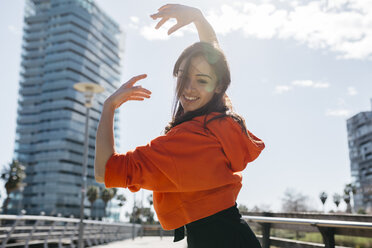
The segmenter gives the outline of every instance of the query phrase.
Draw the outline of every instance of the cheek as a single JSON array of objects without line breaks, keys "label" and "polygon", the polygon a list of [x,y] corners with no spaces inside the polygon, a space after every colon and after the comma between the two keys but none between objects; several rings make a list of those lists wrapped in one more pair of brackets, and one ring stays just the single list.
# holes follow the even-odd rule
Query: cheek
[{"label": "cheek", "polygon": [[206,85],[204,89],[205,89],[206,92],[211,93],[214,89],[214,85],[210,84],[209,84],[207,85]]}]

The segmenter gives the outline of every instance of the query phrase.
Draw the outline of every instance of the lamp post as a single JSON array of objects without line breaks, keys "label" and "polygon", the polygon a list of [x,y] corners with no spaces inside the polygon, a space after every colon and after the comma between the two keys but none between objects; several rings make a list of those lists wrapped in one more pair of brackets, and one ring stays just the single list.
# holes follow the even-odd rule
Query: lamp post
[{"label": "lamp post", "polygon": [[80,214],[79,233],[78,248],[84,248],[83,238],[84,226],[83,227],[84,210],[84,206],[85,192],[87,180],[87,175],[86,171],[88,160],[89,136],[89,111],[92,106],[92,100],[95,93],[100,93],[104,91],[104,88],[98,84],[86,82],[74,83],[74,89],[80,92],[84,93],[85,99],[86,114],[85,127],[84,153],[83,162],[82,178],[81,195]]}]

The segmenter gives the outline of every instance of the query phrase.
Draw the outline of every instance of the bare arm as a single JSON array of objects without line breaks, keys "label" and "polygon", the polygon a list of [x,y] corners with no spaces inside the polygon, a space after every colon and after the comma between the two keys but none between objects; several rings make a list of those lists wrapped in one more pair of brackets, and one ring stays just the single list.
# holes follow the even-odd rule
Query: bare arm
[{"label": "bare arm", "polygon": [[100,183],[104,183],[105,167],[106,163],[110,157],[115,151],[113,126],[114,114],[115,109],[111,106],[105,102],[103,106],[101,117],[98,125],[96,137],[95,158],[94,166],[95,172],[95,180]]},{"label": "bare arm", "polygon": [[131,100],[143,101],[146,98],[150,98],[151,91],[148,90],[139,86],[133,86],[137,81],[146,77],[146,73],[133,78],[124,84],[115,92],[105,100],[102,111],[101,116],[97,130],[96,139],[96,146],[94,167],[95,173],[95,177],[96,181],[100,183],[104,183],[105,171],[105,167],[108,160],[115,151],[114,144],[114,137],[113,126],[115,109],[119,107],[125,102]]},{"label": "bare arm", "polygon": [[210,24],[205,18],[201,12],[200,11],[200,16],[196,19],[194,21],[195,26],[197,29],[200,41],[202,41],[214,44],[218,46],[218,42],[216,34],[213,28]]},{"label": "bare arm", "polygon": [[197,29],[200,41],[206,42],[214,44],[218,46],[218,41],[215,32],[209,22],[205,18],[202,13],[199,9],[183,5],[177,4],[167,4],[158,9],[158,12],[150,16],[154,19],[161,18],[161,19],[155,28],[158,29],[167,21],[171,18],[175,18],[177,20],[177,24],[176,24],[168,30],[168,35],[174,32],[180,28],[189,24],[193,22]]}]

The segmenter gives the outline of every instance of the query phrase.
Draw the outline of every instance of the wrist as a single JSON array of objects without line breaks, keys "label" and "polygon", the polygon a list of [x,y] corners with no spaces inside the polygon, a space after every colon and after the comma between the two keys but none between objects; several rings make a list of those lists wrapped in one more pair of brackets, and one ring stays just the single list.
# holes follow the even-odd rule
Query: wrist
[{"label": "wrist", "polygon": [[195,14],[194,21],[192,21],[196,24],[198,24],[204,21],[205,21],[205,19],[202,12],[199,9],[195,8]]},{"label": "wrist", "polygon": [[102,113],[103,111],[107,111],[114,112],[115,110],[115,108],[113,104],[109,101],[108,100],[107,98],[103,104],[103,106]]}]

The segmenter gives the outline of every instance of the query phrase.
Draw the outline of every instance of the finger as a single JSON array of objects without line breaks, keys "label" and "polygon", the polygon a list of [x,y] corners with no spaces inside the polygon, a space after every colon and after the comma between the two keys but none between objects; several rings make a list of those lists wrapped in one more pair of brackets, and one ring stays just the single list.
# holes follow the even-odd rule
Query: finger
[{"label": "finger", "polygon": [[139,94],[147,95],[151,95],[152,94],[151,91],[145,90],[147,91],[141,90],[132,90],[132,92],[130,92],[130,95]]},{"label": "finger", "polygon": [[170,7],[174,6],[174,4],[167,4],[162,6],[157,10],[160,11]]},{"label": "finger", "polygon": [[126,87],[131,87],[138,81],[147,77],[147,74],[143,74],[133,77],[127,82]]},{"label": "finger", "polygon": [[133,93],[130,97],[134,96],[135,97],[142,97],[149,98],[152,96],[150,94],[140,93]]},{"label": "finger", "polygon": [[172,16],[173,12],[174,11],[167,10],[163,10],[165,11],[159,11],[159,12],[149,16],[154,19],[154,20],[158,18],[162,18]]},{"label": "finger", "polygon": [[153,93],[149,90],[145,88],[142,88],[142,86],[136,86],[132,88],[132,91],[135,92],[140,92],[148,94],[152,94]]},{"label": "finger", "polygon": [[141,97],[129,97],[128,100],[137,100],[142,101],[145,99]]},{"label": "finger", "polygon": [[168,31],[168,35],[172,34],[174,32],[183,26],[183,24],[178,23],[176,24],[169,29]]},{"label": "finger", "polygon": [[149,96],[151,95],[151,93],[140,91],[141,92],[135,91],[133,93],[132,91],[130,95],[143,95],[146,96],[144,95]]},{"label": "finger", "polygon": [[158,23],[155,28],[155,29],[159,29],[164,23],[170,19],[171,18],[162,18]]}]

